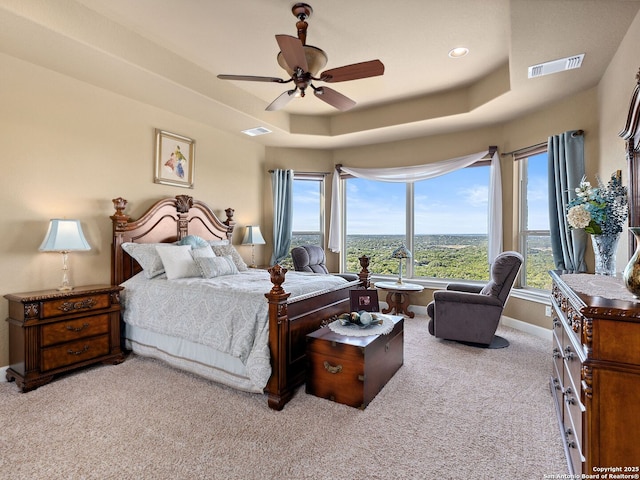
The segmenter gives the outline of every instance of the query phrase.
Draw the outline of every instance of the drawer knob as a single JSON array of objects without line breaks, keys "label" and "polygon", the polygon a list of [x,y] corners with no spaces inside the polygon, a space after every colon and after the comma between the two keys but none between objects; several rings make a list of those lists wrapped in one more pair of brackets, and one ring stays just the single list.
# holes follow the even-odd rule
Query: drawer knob
[{"label": "drawer knob", "polygon": [[342,365],[332,366],[328,361],[324,361],[324,366],[325,370],[332,374],[336,374],[341,372],[342,370]]},{"label": "drawer knob", "polygon": [[72,327],[71,325],[67,325],[66,328],[68,331],[79,332],[89,327],[89,325],[88,323],[84,323],[81,327]]},{"label": "drawer knob", "polygon": [[564,393],[565,397],[565,402],[569,404],[574,405],[576,404],[576,400],[574,396],[568,396],[573,394],[573,391],[571,387],[568,387],[565,391]]},{"label": "drawer knob", "polygon": [[83,349],[78,351],[74,351],[70,349],[67,352],[68,354],[73,355],[79,355],[89,350],[89,348],[90,348],[88,344],[86,344]]},{"label": "drawer knob", "polygon": [[575,354],[572,350],[570,346],[568,346],[564,349],[565,355],[566,353],[565,358],[572,360],[575,358]]}]

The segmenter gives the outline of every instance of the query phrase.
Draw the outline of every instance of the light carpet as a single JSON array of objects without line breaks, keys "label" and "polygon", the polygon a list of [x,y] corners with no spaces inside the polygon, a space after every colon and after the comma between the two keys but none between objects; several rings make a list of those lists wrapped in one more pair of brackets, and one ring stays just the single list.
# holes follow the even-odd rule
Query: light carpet
[{"label": "light carpet", "polygon": [[568,472],[548,382],[552,366],[550,342],[504,326],[497,332],[512,342],[509,348],[497,350],[480,349],[437,339],[428,334],[426,318],[405,319],[405,360],[403,366],[364,411],[305,394],[303,386],[281,412],[269,410],[265,396],[240,392],[171,368],[157,361],[131,355],[121,366],[101,365],[62,377],[31,392],[21,395],[14,383],[0,383],[0,479],[311,479],[315,480],[424,479],[538,479]]}]

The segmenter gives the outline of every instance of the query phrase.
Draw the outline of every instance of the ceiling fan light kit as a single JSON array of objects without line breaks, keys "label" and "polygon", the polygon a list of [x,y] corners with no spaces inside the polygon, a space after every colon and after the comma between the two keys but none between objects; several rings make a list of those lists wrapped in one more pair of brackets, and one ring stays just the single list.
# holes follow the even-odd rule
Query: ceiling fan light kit
[{"label": "ceiling fan light kit", "polygon": [[354,107],[356,102],[333,89],[326,87],[317,87],[311,82],[316,81],[332,83],[366,78],[382,75],[385,67],[379,59],[344,66],[317,73],[324,68],[328,61],[326,53],[320,48],[306,44],[306,38],[308,24],[306,20],[313,12],[311,6],[305,3],[296,3],[291,9],[293,14],[298,20],[296,24],[298,38],[288,35],[276,35],[276,40],[280,48],[277,58],[278,63],[286,72],[291,77],[287,80],[275,77],[219,74],[217,78],[225,80],[254,81],[280,83],[294,82],[295,87],[284,92],[266,107],[266,111],[273,111],[282,109],[295,97],[304,97],[307,89],[311,87],[315,96],[338,110],[345,111]]}]

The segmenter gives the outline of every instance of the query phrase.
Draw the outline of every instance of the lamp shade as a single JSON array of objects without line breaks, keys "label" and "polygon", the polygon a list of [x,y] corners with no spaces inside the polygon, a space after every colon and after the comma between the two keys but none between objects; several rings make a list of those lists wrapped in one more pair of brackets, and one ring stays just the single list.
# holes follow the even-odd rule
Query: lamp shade
[{"label": "lamp shade", "polygon": [[261,233],[259,226],[245,226],[245,234],[241,244],[245,245],[258,245],[266,243]]},{"label": "lamp shade", "polygon": [[79,220],[57,219],[51,219],[46,236],[39,248],[40,251],[66,252],[73,251],[83,251],[90,250],[91,248],[85,238]]},{"label": "lamp shade", "polygon": [[412,258],[412,255],[410,251],[403,245],[401,245],[401,246],[394,250],[391,256],[391,258],[397,259]]}]

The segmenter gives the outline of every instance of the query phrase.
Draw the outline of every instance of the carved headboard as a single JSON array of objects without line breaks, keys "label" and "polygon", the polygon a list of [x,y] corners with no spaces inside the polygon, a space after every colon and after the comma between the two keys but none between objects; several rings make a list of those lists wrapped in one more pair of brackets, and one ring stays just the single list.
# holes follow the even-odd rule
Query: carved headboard
[{"label": "carved headboard", "polygon": [[230,208],[225,209],[226,221],[221,221],[208,205],[187,195],[179,195],[175,197],[163,199],[155,203],[137,220],[132,220],[124,211],[128,201],[121,197],[113,199],[114,206],[116,211],[111,217],[113,229],[112,257],[111,268],[111,284],[118,285],[142,270],[137,262],[120,247],[124,242],[149,243],[169,243],[177,241],[188,235],[196,235],[208,240],[231,240],[235,224],[233,220],[234,210]]},{"label": "carved headboard", "polygon": [[[628,202],[629,206],[629,226],[640,226],[640,115],[640,69],[636,75],[636,84],[632,93],[626,124],[618,135],[626,141],[626,155],[628,168],[629,186],[628,188],[629,194]],[[629,256],[632,256],[635,249],[635,237],[629,232]]]}]

